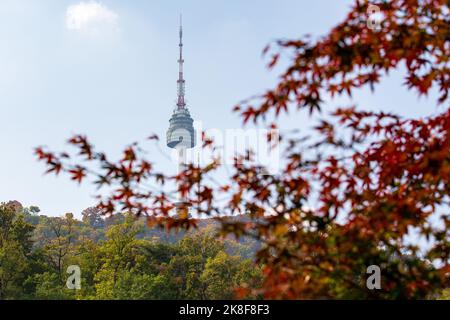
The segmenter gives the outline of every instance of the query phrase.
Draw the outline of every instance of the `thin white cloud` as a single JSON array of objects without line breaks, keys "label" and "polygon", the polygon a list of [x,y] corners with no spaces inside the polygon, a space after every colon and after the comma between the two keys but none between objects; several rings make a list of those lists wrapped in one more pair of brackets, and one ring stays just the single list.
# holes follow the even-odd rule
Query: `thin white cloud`
[{"label": "thin white cloud", "polygon": [[89,2],[81,2],[77,4],[69,6],[66,11],[65,23],[67,30],[83,32],[96,32],[116,30],[118,26],[118,14],[108,8],[99,2],[91,1]]}]

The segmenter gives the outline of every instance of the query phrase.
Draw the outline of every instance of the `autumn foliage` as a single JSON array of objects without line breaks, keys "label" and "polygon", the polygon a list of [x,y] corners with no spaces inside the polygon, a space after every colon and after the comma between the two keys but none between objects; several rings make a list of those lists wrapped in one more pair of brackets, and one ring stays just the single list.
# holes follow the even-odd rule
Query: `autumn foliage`
[{"label": "autumn foliage", "polygon": [[[382,16],[379,28],[367,28],[369,1],[356,1],[346,19],[319,40],[312,41],[307,37],[297,40],[281,40],[264,52],[271,56],[268,67],[273,67],[284,53],[293,57],[274,89],[234,107],[245,123],[262,121],[270,127],[277,127],[277,116],[293,108],[306,109],[313,113],[319,111],[324,100],[339,95],[351,95],[354,90],[367,86],[375,89],[382,76],[405,65],[405,86],[420,95],[427,95],[433,87],[438,90],[438,113],[423,119],[406,119],[394,114],[361,111],[355,107],[337,109],[316,126],[312,139],[295,133],[281,136],[284,149],[283,167],[278,175],[267,175],[265,169],[251,161],[251,152],[236,159],[233,172],[227,182],[214,181],[214,172],[221,167],[218,160],[204,167],[189,165],[180,175],[170,176],[154,171],[154,164],[146,158],[137,144],[127,146],[120,161],[112,161],[103,153],[96,151],[85,136],[75,136],[69,142],[77,151],[72,154],[51,152],[44,148],[36,148],[36,154],[47,166],[48,172],[65,173],[78,183],[88,179],[109,192],[102,192],[99,206],[107,215],[121,210],[148,216],[149,225],[160,225],[169,229],[196,227],[195,218],[169,215],[174,207],[171,194],[163,191],[168,185],[179,182],[179,190],[189,199],[196,211],[213,216],[245,214],[247,219],[218,218],[222,223],[222,234],[246,235],[258,239],[263,244],[257,256],[264,267],[264,284],[260,292],[267,298],[424,298],[447,286],[449,281],[450,123],[450,110],[448,106],[450,37],[447,0],[395,0],[376,3]],[[366,267],[377,264],[382,269],[382,290],[367,290],[365,283]],[[419,247],[412,239],[429,240],[428,245]],[[214,143],[205,139],[204,148],[210,148]],[[244,296],[247,290],[243,286],[236,292]],[[316,203],[312,209],[306,203]]]}]

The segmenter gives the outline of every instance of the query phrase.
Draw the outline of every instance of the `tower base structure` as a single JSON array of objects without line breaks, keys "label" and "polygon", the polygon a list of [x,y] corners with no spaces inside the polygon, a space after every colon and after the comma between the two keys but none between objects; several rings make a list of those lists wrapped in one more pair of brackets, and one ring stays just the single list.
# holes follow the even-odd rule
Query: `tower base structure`
[{"label": "tower base structure", "polygon": [[176,216],[179,218],[186,219],[191,217],[190,212],[191,203],[186,201],[179,201],[175,203],[174,203],[176,210]]}]

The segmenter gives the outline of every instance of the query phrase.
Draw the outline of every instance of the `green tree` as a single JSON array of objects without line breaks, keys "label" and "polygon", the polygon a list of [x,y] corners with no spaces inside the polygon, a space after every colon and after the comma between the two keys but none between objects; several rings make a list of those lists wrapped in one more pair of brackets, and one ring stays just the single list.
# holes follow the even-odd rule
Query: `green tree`
[{"label": "green tree", "polygon": [[242,258],[238,256],[230,256],[223,251],[221,251],[213,258],[209,258],[206,264],[203,272],[201,276],[201,281],[206,288],[205,291],[207,299],[231,299],[235,297],[235,289],[243,286],[255,288],[260,284],[262,277],[261,271],[256,267],[254,263],[249,260],[242,260]]},{"label": "green tree", "polygon": [[58,276],[61,284],[65,283],[65,268],[70,257],[74,253],[76,237],[76,227],[79,223],[74,218],[72,213],[68,213],[63,217],[58,217],[44,218],[42,223],[37,226],[36,233],[36,239],[43,244],[43,253],[49,265]]},{"label": "green tree", "polygon": [[94,240],[82,236],[76,249],[76,254],[71,258],[70,263],[79,266],[81,270],[81,284],[82,282],[81,290],[76,290],[77,298],[84,299],[95,299],[96,295],[95,282],[96,273],[102,268],[103,253],[101,249],[101,243],[98,243]]},{"label": "green tree", "polygon": [[105,226],[105,222],[103,217],[99,209],[95,207],[89,207],[82,211],[82,221],[87,224],[93,228],[101,228]]},{"label": "green tree", "polygon": [[130,278],[127,272],[132,270],[136,273],[141,272],[142,266],[146,264],[145,256],[140,248],[145,244],[146,240],[138,240],[137,235],[142,232],[142,226],[136,223],[136,219],[131,216],[127,216],[122,224],[113,225],[107,230],[106,234],[107,240],[101,245],[100,250],[102,255],[101,266],[94,278],[97,297],[101,299],[105,299],[124,298],[120,285],[130,280]]},{"label": "green tree", "polygon": [[33,226],[25,222],[24,218],[17,207],[9,204],[2,203],[0,206],[0,299],[18,298],[23,290],[21,284],[26,277],[25,273],[29,266],[29,258],[31,254],[31,248],[32,244],[31,237]]},{"label": "green tree", "polygon": [[61,285],[60,279],[58,274],[53,272],[46,272],[33,275],[32,280],[35,284],[34,299],[47,300],[66,300],[74,298],[74,292]]},{"label": "green tree", "polygon": [[169,267],[171,273],[179,285],[179,293],[178,298],[185,299],[206,299],[206,287],[200,278],[205,265],[209,258],[215,257],[220,251],[224,250],[224,244],[216,239],[214,232],[210,227],[206,229],[189,235],[183,238],[178,244],[179,253],[171,260]]}]

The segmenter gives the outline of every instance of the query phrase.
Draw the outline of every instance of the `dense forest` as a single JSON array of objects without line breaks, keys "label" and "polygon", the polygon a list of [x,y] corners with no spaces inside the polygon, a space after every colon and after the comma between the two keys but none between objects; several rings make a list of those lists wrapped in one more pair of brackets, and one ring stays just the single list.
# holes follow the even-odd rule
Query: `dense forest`
[{"label": "dense forest", "polygon": [[[76,220],[71,212],[59,217],[42,215],[39,208],[34,206],[24,208],[16,201],[0,204],[0,299],[229,299],[234,297],[234,289],[240,287],[257,288],[261,283],[261,269],[255,263],[253,257],[258,245],[254,241],[248,240],[221,239],[216,236],[216,224],[211,220],[204,220],[197,229],[188,232],[170,233],[160,229],[147,227],[145,220],[136,218],[130,215],[120,214],[108,218],[102,217],[96,208],[88,208],[82,212],[82,220]],[[81,289],[67,289],[66,282],[68,277],[67,268],[72,265],[79,266],[81,273]],[[258,298],[253,295],[247,298]]]}]

